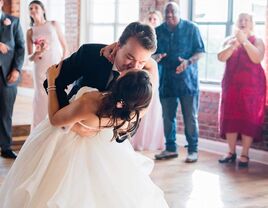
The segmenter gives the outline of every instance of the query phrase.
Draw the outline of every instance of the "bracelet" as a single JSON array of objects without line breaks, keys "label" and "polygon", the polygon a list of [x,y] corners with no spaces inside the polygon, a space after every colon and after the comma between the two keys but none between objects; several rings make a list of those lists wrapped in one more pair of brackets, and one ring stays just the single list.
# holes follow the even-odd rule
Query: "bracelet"
[{"label": "bracelet", "polygon": [[56,90],[56,86],[54,85],[50,86],[48,86],[47,89],[47,91]]},{"label": "bracelet", "polygon": [[56,88],[47,88],[47,91],[56,91]]}]

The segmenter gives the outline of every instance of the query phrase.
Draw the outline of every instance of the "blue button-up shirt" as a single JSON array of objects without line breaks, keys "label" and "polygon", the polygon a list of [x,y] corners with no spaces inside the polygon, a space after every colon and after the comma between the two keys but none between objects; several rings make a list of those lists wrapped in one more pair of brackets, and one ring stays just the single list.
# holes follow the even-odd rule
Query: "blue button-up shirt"
[{"label": "blue button-up shirt", "polygon": [[170,31],[166,23],[161,24],[160,26],[156,28],[157,40],[157,49],[156,53],[165,53],[168,55],[158,63],[160,82],[159,90],[160,94],[160,97],[176,97],[186,95],[194,95],[198,93],[199,89],[198,68],[197,63],[189,65],[182,73],[176,75],[176,68],[180,63],[177,57],[180,57],[184,59],[188,59],[197,53],[205,52],[204,45],[198,28],[195,24],[191,22],[186,20],[180,19],[179,23],[173,31]]}]

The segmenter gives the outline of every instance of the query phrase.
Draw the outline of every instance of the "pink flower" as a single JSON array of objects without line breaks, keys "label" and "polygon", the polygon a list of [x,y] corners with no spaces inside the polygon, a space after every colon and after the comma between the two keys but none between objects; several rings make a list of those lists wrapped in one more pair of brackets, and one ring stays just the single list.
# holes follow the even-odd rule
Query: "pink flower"
[{"label": "pink flower", "polygon": [[5,26],[9,26],[11,24],[11,20],[9,18],[5,18],[3,22],[3,23]]},{"label": "pink flower", "polygon": [[38,38],[33,41],[35,42],[33,42],[36,47],[37,51],[39,49],[40,50],[45,49],[43,50],[48,50],[48,43],[45,38]]},{"label": "pink flower", "polygon": [[[40,38],[35,39],[33,42],[35,46],[36,51],[41,52],[43,52],[49,49],[49,47],[48,43],[45,38],[40,37]],[[41,57],[43,56],[39,56],[39,59],[43,58]]]}]

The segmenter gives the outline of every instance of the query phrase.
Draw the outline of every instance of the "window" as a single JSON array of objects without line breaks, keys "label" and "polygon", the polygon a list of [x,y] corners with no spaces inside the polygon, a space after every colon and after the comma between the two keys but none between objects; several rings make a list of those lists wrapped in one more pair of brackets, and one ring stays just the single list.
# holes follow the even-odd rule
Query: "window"
[{"label": "window", "polygon": [[204,82],[219,83],[222,78],[224,70],[224,63],[217,61],[217,53],[225,37],[231,35],[234,26],[234,22],[240,12],[247,12],[252,13],[256,23],[255,30],[255,34],[260,37],[264,40],[265,36],[265,28],[264,24],[267,0],[208,0],[191,0],[192,7],[190,9],[192,15],[190,19],[198,24],[201,33],[203,38],[206,49],[205,57],[200,60],[199,64],[200,80]]},{"label": "window", "polygon": [[87,32],[86,30],[87,35],[86,39],[92,43],[107,43],[105,44],[111,43],[117,40],[128,23],[139,20],[139,0],[131,0],[133,1],[125,0],[90,0],[88,4],[87,3],[88,8],[87,27]]}]

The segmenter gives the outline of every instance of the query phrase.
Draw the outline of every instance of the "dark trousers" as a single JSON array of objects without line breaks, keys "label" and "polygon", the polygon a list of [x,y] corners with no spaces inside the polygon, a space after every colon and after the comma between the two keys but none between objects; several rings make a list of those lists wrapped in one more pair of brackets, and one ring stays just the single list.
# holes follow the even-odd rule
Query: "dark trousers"
[{"label": "dark trousers", "polygon": [[188,145],[188,153],[198,152],[198,134],[199,130],[197,116],[198,118],[199,98],[199,94],[192,96],[187,95],[187,96],[172,97],[164,98],[160,98],[163,113],[164,131],[166,142],[166,151],[177,151],[176,139],[177,121],[176,117],[178,105],[179,101],[180,101],[183,118],[184,124],[184,131]]},{"label": "dark trousers", "polygon": [[7,86],[5,85],[1,71],[1,66],[0,68],[0,146],[2,150],[4,150],[9,149],[12,142],[12,119],[13,109],[17,93],[17,86]]}]

